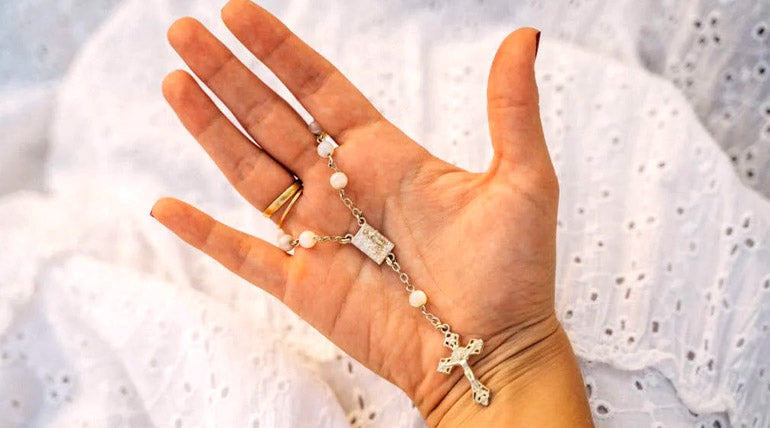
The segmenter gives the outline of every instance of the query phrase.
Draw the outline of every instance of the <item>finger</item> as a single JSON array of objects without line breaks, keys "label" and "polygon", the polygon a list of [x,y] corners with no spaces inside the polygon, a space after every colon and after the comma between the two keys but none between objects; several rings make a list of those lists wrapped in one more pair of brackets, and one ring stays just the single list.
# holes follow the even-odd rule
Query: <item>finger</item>
[{"label": "finger", "polygon": [[281,80],[320,125],[340,143],[344,143],[352,132],[383,123],[381,115],[355,86],[344,77],[335,67],[291,32],[283,23],[264,9],[248,0],[230,0],[221,11],[223,20],[232,33]]},{"label": "finger", "polygon": [[182,18],[175,22],[168,31],[168,38],[172,46],[197,76],[221,99],[256,142],[273,157],[300,177],[310,166],[318,164],[315,149],[314,136],[308,131],[306,123],[290,105],[273,91],[241,62],[199,22],[192,18]]},{"label": "finger", "polygon": [[499,48],[492,64],[488,84],[488,116],[491,137],[495,154],[492,169],[497,168],[505,172],[533,171],[538,173],[551,166],[540,120],[538,91],[535,78],[534,64],[539,40],[539,31],[531,28],[522,28],[508,35]]},{"label": "finger", "polygon": [[174,71],[163,80],[163,94],[183,124],[202,146],[238,192],[248,201],[258,209],[262,211],[294,181],[294,177],[277,162],[246,138],[224,115],[203,91],[191,75],[183,71]]},{"label": "finger", "polygon": [[187,243],[209,255],[230,270],[250,282],[262,288],[276,297],[283,298],[290,256],[271,244],[222,224],[194,207],[183,202],[172,198],[164,198],[157,201],[151,211],[151,215]]}]

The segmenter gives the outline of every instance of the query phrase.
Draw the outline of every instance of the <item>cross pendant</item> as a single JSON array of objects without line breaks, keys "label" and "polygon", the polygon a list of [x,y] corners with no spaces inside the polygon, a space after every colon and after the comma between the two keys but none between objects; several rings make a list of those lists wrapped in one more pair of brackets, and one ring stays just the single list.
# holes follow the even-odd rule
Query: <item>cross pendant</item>
[{"label": "cross pendant", "polygon": [[466,346],[462,347],[459,344],[459,334],[446,331],[444,341],[444,346],[451,349],[452,353],[450,357],[441,359],[438,365],[438,371],[447,374],[451,373],[453,367],[458,365],[462,367],[466,378],[470,381],[473,400],[477,403],[487,407],[489,401],[490,391],[488,388],[475,378],[474,374],[467,361],[470,356],[481,353],[483,345],[483,339],[470,339]]}]

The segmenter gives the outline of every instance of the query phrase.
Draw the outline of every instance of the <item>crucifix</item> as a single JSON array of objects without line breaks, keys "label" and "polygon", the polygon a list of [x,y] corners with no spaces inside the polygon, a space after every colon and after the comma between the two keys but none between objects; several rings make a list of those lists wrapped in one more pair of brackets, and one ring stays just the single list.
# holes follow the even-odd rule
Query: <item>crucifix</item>
[{"label": "crucifix", "polygon": [[474,374],[467,361],[470,356],[481,353],[483,345],[483,340],[474,338],[469,341],[466,346],[462,347],[459,344],[459,334],[448,331],[445,334],[444,345],[453,351],[450,357],[441,359],[438,366],[438,371],[446,374],[450,374],[454,366],[462,366],[465,376],[471,384],[472,395],[475,402],[484,406],[488,405],[490,390],[475,378]]}]

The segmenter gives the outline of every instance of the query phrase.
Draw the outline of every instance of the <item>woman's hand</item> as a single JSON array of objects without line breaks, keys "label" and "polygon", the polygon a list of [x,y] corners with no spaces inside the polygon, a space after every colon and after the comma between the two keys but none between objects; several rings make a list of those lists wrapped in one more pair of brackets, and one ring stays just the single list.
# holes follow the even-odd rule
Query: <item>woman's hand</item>
[{"label": "woman's hand", "polygon": [[[357,360],[407,392],[431,425],[452,423],[450,414],[492,413],[512,398],[510,385],[524,384],[544,366],[551,370],[561,355],[565,366],[574,366],[574,358],[554,313],[555,231],[559,188],[541,130],[534,67],[539,31],[523,28],[505,38],[492,65],[487,96],[490,131],[496,156],[485,173],[468,173],[433,156],[387,121],[341,73],[265,10],[246,0],[232,0],[224,8],[221,15],[231,32],[279,78],[338,144],[334,159],[350,180],[346,190],[372,225],[396,244],[394,252],[416,287],[428,295],[428,309],[461,334],[462,345],[472,336],[484,339],[484,351],[469,361],[475,373],[493,391],[488,411],[472,402],[461,368],[448,375],[437,372],[438,360],[449,355],[442,336],[409,302],[397,275],[385,264],[378,266],[353,246],[321,242],[311,249],[297,248],[292,256],[264,241],[225,226],[191,206],[173,199],[162,199],[153,207],[152,215],[178,235],[247,280],[271,293]],[[170,42],[195,74],[225,103],[258,146],[253,144],[222,114],[188,73],[176,70],[163,81],[163,93],[183,123],[245,199],[260,212],[293,181],[292,173],[301,178],[305,190],[287,217],[284,229],[295,237],[305,229],[329,236],[356,232],[358,225],[329,184],[330,169],[316,153],[315,140],[302,117],[238,60],[196,20],[183,17],[167,32]],[[578,405],[586,399],[576,394]]]}]

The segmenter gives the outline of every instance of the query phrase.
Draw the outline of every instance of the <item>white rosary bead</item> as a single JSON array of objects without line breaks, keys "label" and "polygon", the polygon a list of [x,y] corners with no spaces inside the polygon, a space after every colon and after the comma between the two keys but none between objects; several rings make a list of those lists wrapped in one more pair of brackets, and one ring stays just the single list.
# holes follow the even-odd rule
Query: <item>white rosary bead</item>
[{"label": "white rosary bead", "polygon": [[348,183],[348,179],[346,175],[342,172],[336,172],[330,176],[330,183],[333,188],[338,190],[345,188]]},{"label": "white rosary bead", "polygon": [[419,290],[413,290],[409,295],[409,301],[410,305],[417,308],[427,303],[427,295],[423,291]]},{"label": "white rosary bead", "polygon": [[316,235],[313,231],[306,230],[301,233],[298,238],[299,244],[301,246],[304,248],[312,248],[316,243]]},{"label": "white rosary bead", "polygon": [[279,234],[277,241],[278,245],[279,248],[284,251],[289,251],[293,248],[291,243],[293,239],[294,238],[290,235],[281,231]]},{"label": "white rosary bead", "polygon": [[326,158],[332,155],[335,149],[333,144],[326,139],[325,139],[319,143],[317,147],[317,152],[320,157]]},{"label": "white rosary bead", "polygon": [[320,125],[315,120],[308,125],[308,130],[315,135],[319,135],[323,131]]}]

